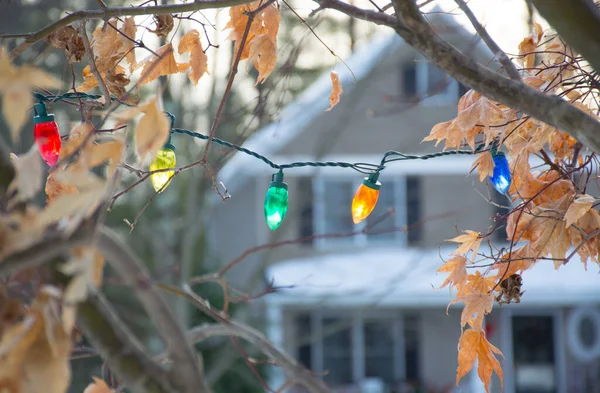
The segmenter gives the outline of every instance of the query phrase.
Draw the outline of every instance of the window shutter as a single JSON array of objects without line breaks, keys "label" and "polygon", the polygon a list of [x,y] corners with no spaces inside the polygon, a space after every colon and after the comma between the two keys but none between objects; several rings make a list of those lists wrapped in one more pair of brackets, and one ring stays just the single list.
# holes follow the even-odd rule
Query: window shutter
[{"label": "window shutter", "polygon": [[407,235],[407,241],[410,246],[421,241],[422,237],[422,223],[420,223],[422,216],[421,208],[422,193],[421,178],[417,176],[408,176],[406,179],[406,213],[408,230]]},{"label": "window shutter", "polygon": [[[314,199],[312,178],[308,177],[301,177],[298,181],[298,200],[300,201],[299,212],[300,217],[299,222],[300,227],[299,232],[301,238],[311,237],[314,233],[313,218],[314,214],[313,209],[313,203]],[[302,241],[303,244],[313,244],[313,239],[311,238]]]},{"label": "window shutter", "polygon": [[417,93],[416,68],[415,63],[411,63],[403,66],[402,71],[402,95],[406,98],[412,98],[416,97]]}]

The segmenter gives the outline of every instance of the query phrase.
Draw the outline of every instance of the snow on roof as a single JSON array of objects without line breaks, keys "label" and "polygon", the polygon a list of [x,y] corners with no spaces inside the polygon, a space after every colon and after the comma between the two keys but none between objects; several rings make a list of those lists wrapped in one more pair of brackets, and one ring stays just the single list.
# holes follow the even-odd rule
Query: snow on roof
[{"label": "snow on roof", "polygon": [[[447,288],[437,290],[447,275],[436,272],[443,262],[440,256],[446,258],[455,248],[446,247],[441,249],[392,248],[388,249],[370,248],[349,254],[322,255],[285,261],[269,267],[266,274],[268,280],[272,279],[276,287],[284,288],[265,298],[272,304],[307,306],[420,307],[435,307],[446,306],[452,299],[452,295]],[[576,255],[568,264],[555,271],[552,261],[540,261],[529,271],[523,272],[523,306],[551,306],[590,303],[600,304],[600,276],[596,265],[589,263],[587,272]]]},{"label": "snow on roof", "polygon": [[[329,71],[320,76],[317,80],[283,111],[278,121],[272,123],[255,133],[244,143],[244,147],[269,157],[296,137],[298,133],[305,129],[316,117],[324,112],[329,106],[328,98],[331,91],[331,81]],[[377,65],[380,58],[399,47],[402,41],[396,33],[381,34],[372,41],[362,46],[346,60],[347,67],[341,64],[336,67],[343,90],[346,94],[355,87],[355,79],[358,81],[364,78]],[[236,175],[240,180],[239,173],[250,166],[256,168],[256,164],[265,165],[265,164],[245,154],[236,153],[219,172],[219,180],[224,182],[230,188],[229,184]]]}]

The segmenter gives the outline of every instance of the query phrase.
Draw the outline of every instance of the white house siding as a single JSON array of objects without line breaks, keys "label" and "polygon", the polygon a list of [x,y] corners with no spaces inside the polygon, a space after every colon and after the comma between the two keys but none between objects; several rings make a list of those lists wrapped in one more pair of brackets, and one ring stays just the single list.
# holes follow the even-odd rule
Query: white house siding
[{"label": "white house siding", "polygon": [[421,378],[427,384],[439,388],[446,386],[453,386],[455,382],[457,364],[457,345],[460,334],[460,309],[457,308],[450,311],[448,316],[443,309],[435,308],[437,309],[427,309],[420,311],[421,322],[421,339],[420,362]]}]

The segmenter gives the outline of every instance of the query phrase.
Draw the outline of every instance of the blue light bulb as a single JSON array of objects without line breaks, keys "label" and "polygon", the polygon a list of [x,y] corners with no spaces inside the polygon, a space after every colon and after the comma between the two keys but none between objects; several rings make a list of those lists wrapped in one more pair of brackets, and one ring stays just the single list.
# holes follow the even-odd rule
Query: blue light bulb
[{"label": "blue light bulb", "polygon": [[508,162],[504,153],[495,151],[497,152],[492,152],[493,156],[494,165],[493,174],[490,178],[491,183],[494,187],[499,193],[504,194],[509,190],[511,183],[511,175]]}]

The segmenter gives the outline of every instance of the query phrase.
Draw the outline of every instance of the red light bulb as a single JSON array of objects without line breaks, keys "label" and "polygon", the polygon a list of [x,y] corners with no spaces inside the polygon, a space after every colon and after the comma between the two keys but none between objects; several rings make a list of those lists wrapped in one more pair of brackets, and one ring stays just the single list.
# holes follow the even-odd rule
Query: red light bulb
[{"label": "red light bulb", "polygon": [[45,105],[42,103],[34,104],[34,110],[36,114],[33,119],[34,125],[34,140],[43,159],[48,165],[53,166],[57,163],[60,154],[61,146],[61,138],[58,127],[54,119],[54,115],[47,113]]}]

